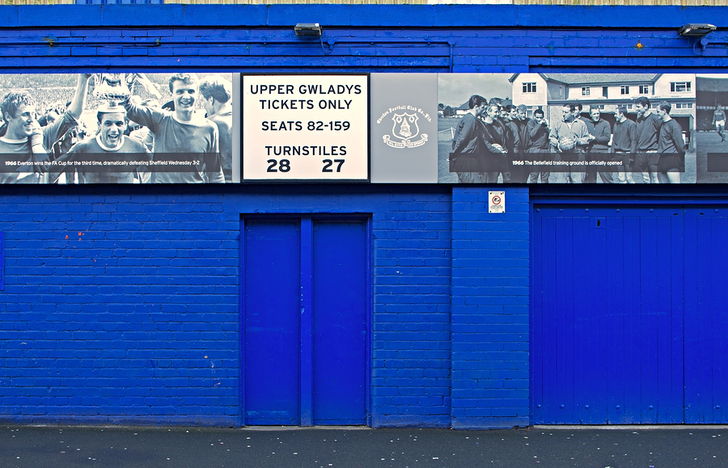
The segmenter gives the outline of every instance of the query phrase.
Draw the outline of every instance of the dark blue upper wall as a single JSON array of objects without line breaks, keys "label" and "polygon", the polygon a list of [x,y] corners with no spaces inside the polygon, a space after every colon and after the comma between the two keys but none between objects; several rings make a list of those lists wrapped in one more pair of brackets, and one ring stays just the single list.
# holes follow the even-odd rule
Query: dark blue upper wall
[{"label": "dark blue upper wall", "polygon": [[0,23],[6,28],[56,26],[60,24],[90,27],[102,25],[137,27],[164,26],[168,27],[185,26],[275,26],[286,27],[301,22],[320,22],[323,26],[404,28],[421,27],[467,27],[486,28],[490,27],[561,28],[567,27],[616,28],[661,28],[675,30],[685,23],[709,22],[720,27],[728,27],[728,11],[722,7],[639,6],[635,7],[592,6],[584,7],[505,5],[118,5],[78,6],[72,5],[40,6],[5,6],[0,9]]},{"label": "dark blue upper wall", "polygon": [[[61,72],[110,69],[145,71],[183,69],[251,72],[382,71],[427,72],[497,72],[610,70],[711,71],[726,66],[728,33],[719,30],[701,41],[678,36],[677,29],[687,22],[708,22],[728,28],[728,9],[717,7],[684,8],[674,7],[582,7],[475,5],[410,6],[294,5],[204,5],[14,6],[0,9],[0,72]],[[322,39],[297,39],[291,27],[298,22],[320,22],[325,29]]]}]

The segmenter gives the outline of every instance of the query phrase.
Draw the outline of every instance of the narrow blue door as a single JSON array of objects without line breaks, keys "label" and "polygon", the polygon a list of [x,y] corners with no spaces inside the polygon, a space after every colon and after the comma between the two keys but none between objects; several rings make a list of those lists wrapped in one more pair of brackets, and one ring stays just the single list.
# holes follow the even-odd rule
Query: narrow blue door
[{"label": "narrow blue door", "polygon": [[706,423],[723,424],[728,423],[728,289],[725,282],[728,263],[728,210],[717,206],[691,209],[687,216],[686,242],[685,255],[686,261],[685,284],[685,423]]},{"label": "narrow blue door", "polygon": [[243,404],[245,425],[364,425],[367,421],[369,273],[367,221],[361,218],[341,217],[316,218],[305,216],[286,221],[255,217],[243,221],[243,275],[242,305],[244,321],[243,367]]},{"label": "narrow blue door", "polygon": [[300,382],[300,325],[299,321],[300,299],[300,228],[298,220],[284,221],[252,219],[246,219],[243,225],[244,235],[243,258],[243,318],[244,322],[243,351],[243,373],[245,425],[298,425],[300,421],[299,388]]},{"label": "narrow blue door", "polygon": [[362,221],[315,220],[313,227],[313,300],[314,312],[313,335],[313,423],[320,425],[361,425],[366,423],[366,390],[367,360],[368,260],[366,224]]},{"label": "narrow blue door", "polygon": [[533,279],[531,345],[532,393],[532,417],[535,424],[683,423],[683,329],[684,215],[682,209],[617,207],[587,208],[560,206],[542,206],[535,209],[533,236]]}]

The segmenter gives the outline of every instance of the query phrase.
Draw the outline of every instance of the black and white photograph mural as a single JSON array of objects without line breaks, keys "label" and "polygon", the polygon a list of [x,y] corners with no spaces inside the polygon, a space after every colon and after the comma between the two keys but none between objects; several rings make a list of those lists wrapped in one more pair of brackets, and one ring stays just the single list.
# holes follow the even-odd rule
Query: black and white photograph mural
[{"label": "black and white photograph mural", "polygon": [[234,141],[235,99],[233,74],[211,74],[203,76],[187,73],[146,74],[134,73],[99,73],[95,74],[50,74],[0,75],[0,107],[2,122],[0,129],[0,183],[48,183],[52,184],[101,183],[221,183],[239,181],[238,149]]},{"label": "black and white photograph mural", "polygon": [[726,131],[726,116],[728,104],[728,74],[697,74],[696,79],[696,113],[697,129],[696,133],[697,149],[697,183],[728,183],[728,135]]},{"label": "black and white photograph mural", "polygon": [[640,183],[694,183],[696,179],[696,79],[694,74],[587,74],[527,73],[523,74],[439,74],[438,90],[438,180],[442,183]]}]

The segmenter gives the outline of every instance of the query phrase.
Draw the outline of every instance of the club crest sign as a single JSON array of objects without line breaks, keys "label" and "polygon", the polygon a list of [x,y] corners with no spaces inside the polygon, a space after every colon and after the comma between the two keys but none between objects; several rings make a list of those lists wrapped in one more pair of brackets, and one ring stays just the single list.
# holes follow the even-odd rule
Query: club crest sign
[{"label": "club crest sign", "polygon": [[416,148],[424,145],[429,139],[428,134],[420,132],[419,122],[421,118],[431,122],[431,116],[420,108],[413,106],[403,105],[387,109],[376,121],[378,125],[391,125],[391,129],[388,134],[383,135],[383,141],[387,146],[398,149],[403,149]]}]

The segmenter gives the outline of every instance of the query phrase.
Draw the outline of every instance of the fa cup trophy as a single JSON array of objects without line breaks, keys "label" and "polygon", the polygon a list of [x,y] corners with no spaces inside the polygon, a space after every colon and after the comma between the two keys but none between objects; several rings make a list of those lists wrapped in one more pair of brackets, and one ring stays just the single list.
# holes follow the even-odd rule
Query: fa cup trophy
[{"label": "fa cup trophy", "polygon": [[120,73],[96,73],[94,76],[94,84],[93,95],[97,98],[118,104],[128,99],[131,93],[130,88],[133,85],[135,78],[134,74]]}]

